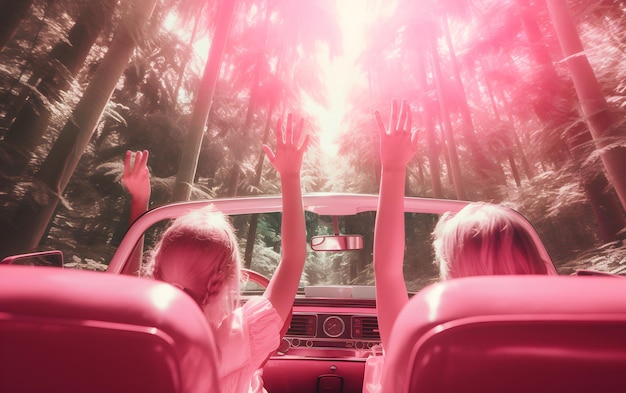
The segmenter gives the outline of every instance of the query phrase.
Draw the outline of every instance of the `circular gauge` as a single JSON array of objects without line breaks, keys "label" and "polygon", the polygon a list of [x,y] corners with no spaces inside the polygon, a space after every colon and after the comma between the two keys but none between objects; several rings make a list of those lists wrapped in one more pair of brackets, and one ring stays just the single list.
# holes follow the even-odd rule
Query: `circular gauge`
[{"label": "circular gauge", "polygon": [[344,321],[340,318],[336,316],[330,316],[325,319],[323,325],[323,331],[327,336],[335,338],[340,336],[344,333],[345,329],[345,325]]}]

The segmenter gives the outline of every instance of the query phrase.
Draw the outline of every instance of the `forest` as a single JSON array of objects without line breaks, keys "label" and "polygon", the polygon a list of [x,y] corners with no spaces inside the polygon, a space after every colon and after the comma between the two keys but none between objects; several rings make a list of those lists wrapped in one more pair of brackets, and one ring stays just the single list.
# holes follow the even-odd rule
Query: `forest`
[{"label": "forest", "polygon": [[[560,272],[569,273],[579,266],[621,273],[626,256],[623,242],[626,219],[626,2],[615,0],[24,0],[0,2],[0,257],[36,250],[62,249],[68,264],[97,270],[105,266],[129,224],[129,198],[121,183],[125,151],[149,150],[153,206],[178,201],[281,193],[279,179],[263,155],[262,144],[272,142],[274,122],[290,113],[303,118],[311,141],[303,167],[304,192],[379,193],[378,133],[372,112],[389,113],[391,99],[407,99],[413,109],[413,125],[419,131],[418,153],[408,169],[406,195],[503,203],[523,213],[537,229]],[[258,224],[258,230],[278,234],[279,219]],[[240,233],[251,223],[236,223]]]}]

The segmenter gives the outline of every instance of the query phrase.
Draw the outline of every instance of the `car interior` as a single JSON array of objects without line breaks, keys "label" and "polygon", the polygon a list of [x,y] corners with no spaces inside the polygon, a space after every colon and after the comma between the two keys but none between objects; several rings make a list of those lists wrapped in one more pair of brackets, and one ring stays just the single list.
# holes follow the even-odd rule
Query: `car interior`
[{"label": "car interior", "polygon": [[0,393],[626,393],[626,0],[0,0]]},{"label": "car interior", "polygon": [[[264,388],[270,393],[363,393],[368,361],[378,360],[383,392],[435,392],[622,391],[626,386],[622,371],[626,365],[626,329],[625,280],[611,278],[618,276],[579,270],[572,276],[511,276],[463,278],[409,287],[411,300],[394,325],[391,345],[382,352],[373,282],[364,279],[347,282],[313,282],[310,275],[295,299],[290,320],[284,325],[281,344],[263,365]],[[54,385],[65,391],[128,391],[184,392],[215,391],[215,366],[219,360],[211,333],[197,305],[187,294],[168,284],[131,276],[128,265],[138,239],[183,213],[212,204],[233,217],[254,213],[272,213],[280,210],[280,197],[266,197],[187,202],[158,207],[141,216],[129,229],[104,274],[59,267],[59,253],[30,254],[5,260],[0,279],[0,363],[8,365],[0,370],[0,391],[13,391],[19,386],[35,392]],[[317,253],[335,263],[366,252],[371,233],[348,232],[335,218],[375,211],[378,196],[330,195],[305,194],[305,210],[329,227],[327,233],[310,237],[310,253]],[[466,202],[406,197],[406,214],[437,214],[461,209]],[[242,300],[261,293],[268,283],[269,273],[256,263],[243,272],[248,281],[242,293]],[[58,268],[32,269],[33,256],[38,261],[50,259]],[[28,371],[34,367],[44,370],[40,378],[28,379]],[[534,231],[535,240],[545,256],[549,255]]]}]

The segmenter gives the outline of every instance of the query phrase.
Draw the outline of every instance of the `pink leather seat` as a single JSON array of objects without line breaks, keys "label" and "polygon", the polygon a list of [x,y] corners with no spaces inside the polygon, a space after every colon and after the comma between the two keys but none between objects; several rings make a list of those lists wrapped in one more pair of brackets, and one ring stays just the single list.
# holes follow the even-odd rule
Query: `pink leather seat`
[{"label": "pink leather seat", "polygon": [[220,391],[216,385],[216,351],[213,336],[200,309],[191,298],[181,291],[164,283],[128,276],[64,269],[34,268],[19,266],[1,266],[0,271],[0,392],[174,392],[187,393]]},{"label": "pink leather seat", "polygon": [[626,281],[603,277],[498,276],[455,279],[430,286],[412,298],[395,323],[386,355],[383,382],[383,392],[401,393],[406,392],[622,392],[626,391]]}]

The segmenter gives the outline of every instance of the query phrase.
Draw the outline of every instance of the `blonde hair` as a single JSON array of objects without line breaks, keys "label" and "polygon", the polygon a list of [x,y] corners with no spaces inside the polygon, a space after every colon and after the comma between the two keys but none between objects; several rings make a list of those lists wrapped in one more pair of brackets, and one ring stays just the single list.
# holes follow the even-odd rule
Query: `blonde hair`
[{"label": "blonde hair", "polygon": [[209,206],[204,208],[192,211],[176,219],[163,234],[160,240],[152,251],[144,270],[144,275],[167,282],[182,289],[195,299],[203,310],[210,325],[217,329],[225,319],[229,318],[239,303],[240,269],[240,258],[237,240],[234,229],[228,219],[222,213]]},{"label": "blonde hair", "polygon": [[512,210],[503,206],[478,202],[469,204],[455,214],[446,212],[438,222],[433,233],[433,245],[435,253],[435,262],[439,265],[440,277],[443,279],[482,275],[533,274],[557,274],[551,262],[542,258],[535,242],[523,222],[523,218]]}]

